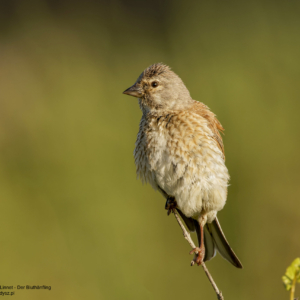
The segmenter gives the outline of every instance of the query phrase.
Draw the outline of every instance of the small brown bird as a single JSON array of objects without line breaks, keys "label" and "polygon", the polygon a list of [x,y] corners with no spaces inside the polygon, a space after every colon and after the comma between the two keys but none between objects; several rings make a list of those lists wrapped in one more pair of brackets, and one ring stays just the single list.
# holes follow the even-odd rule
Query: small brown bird
[{"label": "small brown bird", "polygon": [[159,63],[146,68],[133,85],[122,93],[138,98],[139,105],[143,113],[135,146],[134,155],[137,175],[144,183],[150,183],[155,190],[159,190],[166,199],[166,208],[169,214],[175,207],[191,232],[196,230],[199,247],[192,250],[191,253],[198,252],[196,259],[198,265],[214,257],[217,249],[221,256],[238,268],[242,268],[242,265],[225,238],[217,218],[217,212],[223,208],[226,202],[229,177],[228,171],[225,165],[224,147],[220,133],[224,130],[221,124],[207,106],[192,99],[188,90],[181,79],[166,65]]}]

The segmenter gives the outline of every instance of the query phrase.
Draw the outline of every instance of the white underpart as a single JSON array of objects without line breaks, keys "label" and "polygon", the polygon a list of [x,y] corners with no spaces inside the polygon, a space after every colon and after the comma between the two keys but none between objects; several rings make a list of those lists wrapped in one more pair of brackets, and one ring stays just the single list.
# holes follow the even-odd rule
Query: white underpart
[{"label": "white underpart", "polygon": [[183,114],[172,118],[168,124],[169,117],[163,118],[157,122],[156,117],[150,122],[150,126],[151,130],[149,130],[149,121],[141,119],[140,129],[134,154],[137,168],[137,175],[141,178],[143,182],[148,182],[156,190],[160,188],[166,192],[169,196],[175,197],[179,208],[187,217],[199,218],[202,215],[207,215],[209,223],[213,221],[218,211],[224,207],[227,196],[227,189],[229,177],[228,171],[225,165],[222,152],[218,147],[211,131],[207,125],[206,120],[200,118],[196,115],[196,126],[195,119],[190,120],[190,115]]}]

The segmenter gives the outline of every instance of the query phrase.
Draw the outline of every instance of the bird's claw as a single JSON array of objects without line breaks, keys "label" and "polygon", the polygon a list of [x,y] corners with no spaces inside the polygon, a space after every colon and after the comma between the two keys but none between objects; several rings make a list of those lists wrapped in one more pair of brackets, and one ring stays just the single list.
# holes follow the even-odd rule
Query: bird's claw
[{"label": "bird's claw", "polygon": [[167,210],[167,214],[168,216],[176,209],[177,205],[177,204],[174,198],[168,198],[165,205],[165,209]]},{"label": "bird's claw", "polygon": [[202,249],[198,247],[197,247],[192,250],[191,250],[189,254],[195,254],[195,256],[191,264],[192,266],[195,264],[193,263],[197,263],[198,267],[199,266],[201,265],[204,259],[205,253],[204,249]]}]

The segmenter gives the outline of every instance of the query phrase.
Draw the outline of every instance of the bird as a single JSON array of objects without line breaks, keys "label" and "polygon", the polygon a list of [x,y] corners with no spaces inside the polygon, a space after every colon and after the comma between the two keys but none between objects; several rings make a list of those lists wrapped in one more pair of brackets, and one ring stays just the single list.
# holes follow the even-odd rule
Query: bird
[{"label": "bird", "polygon": [[228,169],[225,164],[225,158],[224,147],[221,135],[224,129],[214,113],[204,104],[192,99],[189,91],[179,76],[168,66],[162,63],[157,63],[150,66],[143,71],[134,84],[122,93],[138,98],[138,102],[142,115],[139,125],[139,129],[135,145],[134,156],[137,176],[143,183],[147,183],[160,192],[166,200],[165,207],[168,211],[168,215],[176,209],[190,231],[196,231],[198,243],[198,247],[194,248],[189,254],[195,253],[194,261],[199,265],[215,257],[217,252],[224,258],[237,268],[242,268],[242,264],[227,241],[217,217],[217,213],[222,210],[226,202],[229,177]]}]

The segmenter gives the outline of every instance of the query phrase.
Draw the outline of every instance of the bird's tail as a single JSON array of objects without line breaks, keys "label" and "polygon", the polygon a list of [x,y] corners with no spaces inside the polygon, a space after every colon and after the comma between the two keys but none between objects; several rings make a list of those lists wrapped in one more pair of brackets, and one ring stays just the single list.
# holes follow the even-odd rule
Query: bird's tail
[{"label": "bird's tail", "polygon": [[[216,254],[216,249],[222,257],[238,268],[242,268],[242,265],[238,258],[228,243],[222,230],[219,222],[217,218],[211,223],[207,223],[204,228],[204,234],[205,254],[204,261],[207,261],[213,258]],[[200,238],[200,234],[198,234],[198,230],[200,230],[199,224],[197,227],[198,222],[195,221],[195,225],[197,233],[199,244],[199,246],[201,242]]]},{"label": "bird's tail", "polygon": [[216,248],[222,257],[238,268],[242,268],[242,265],[238,258],[228,243],[222,230],[219,222],[217,218],[211,223],[207,224],[206,225],[208,233],[204,236],[204,241],[206,244],[206,239],[212,237],[214,243]]}]

